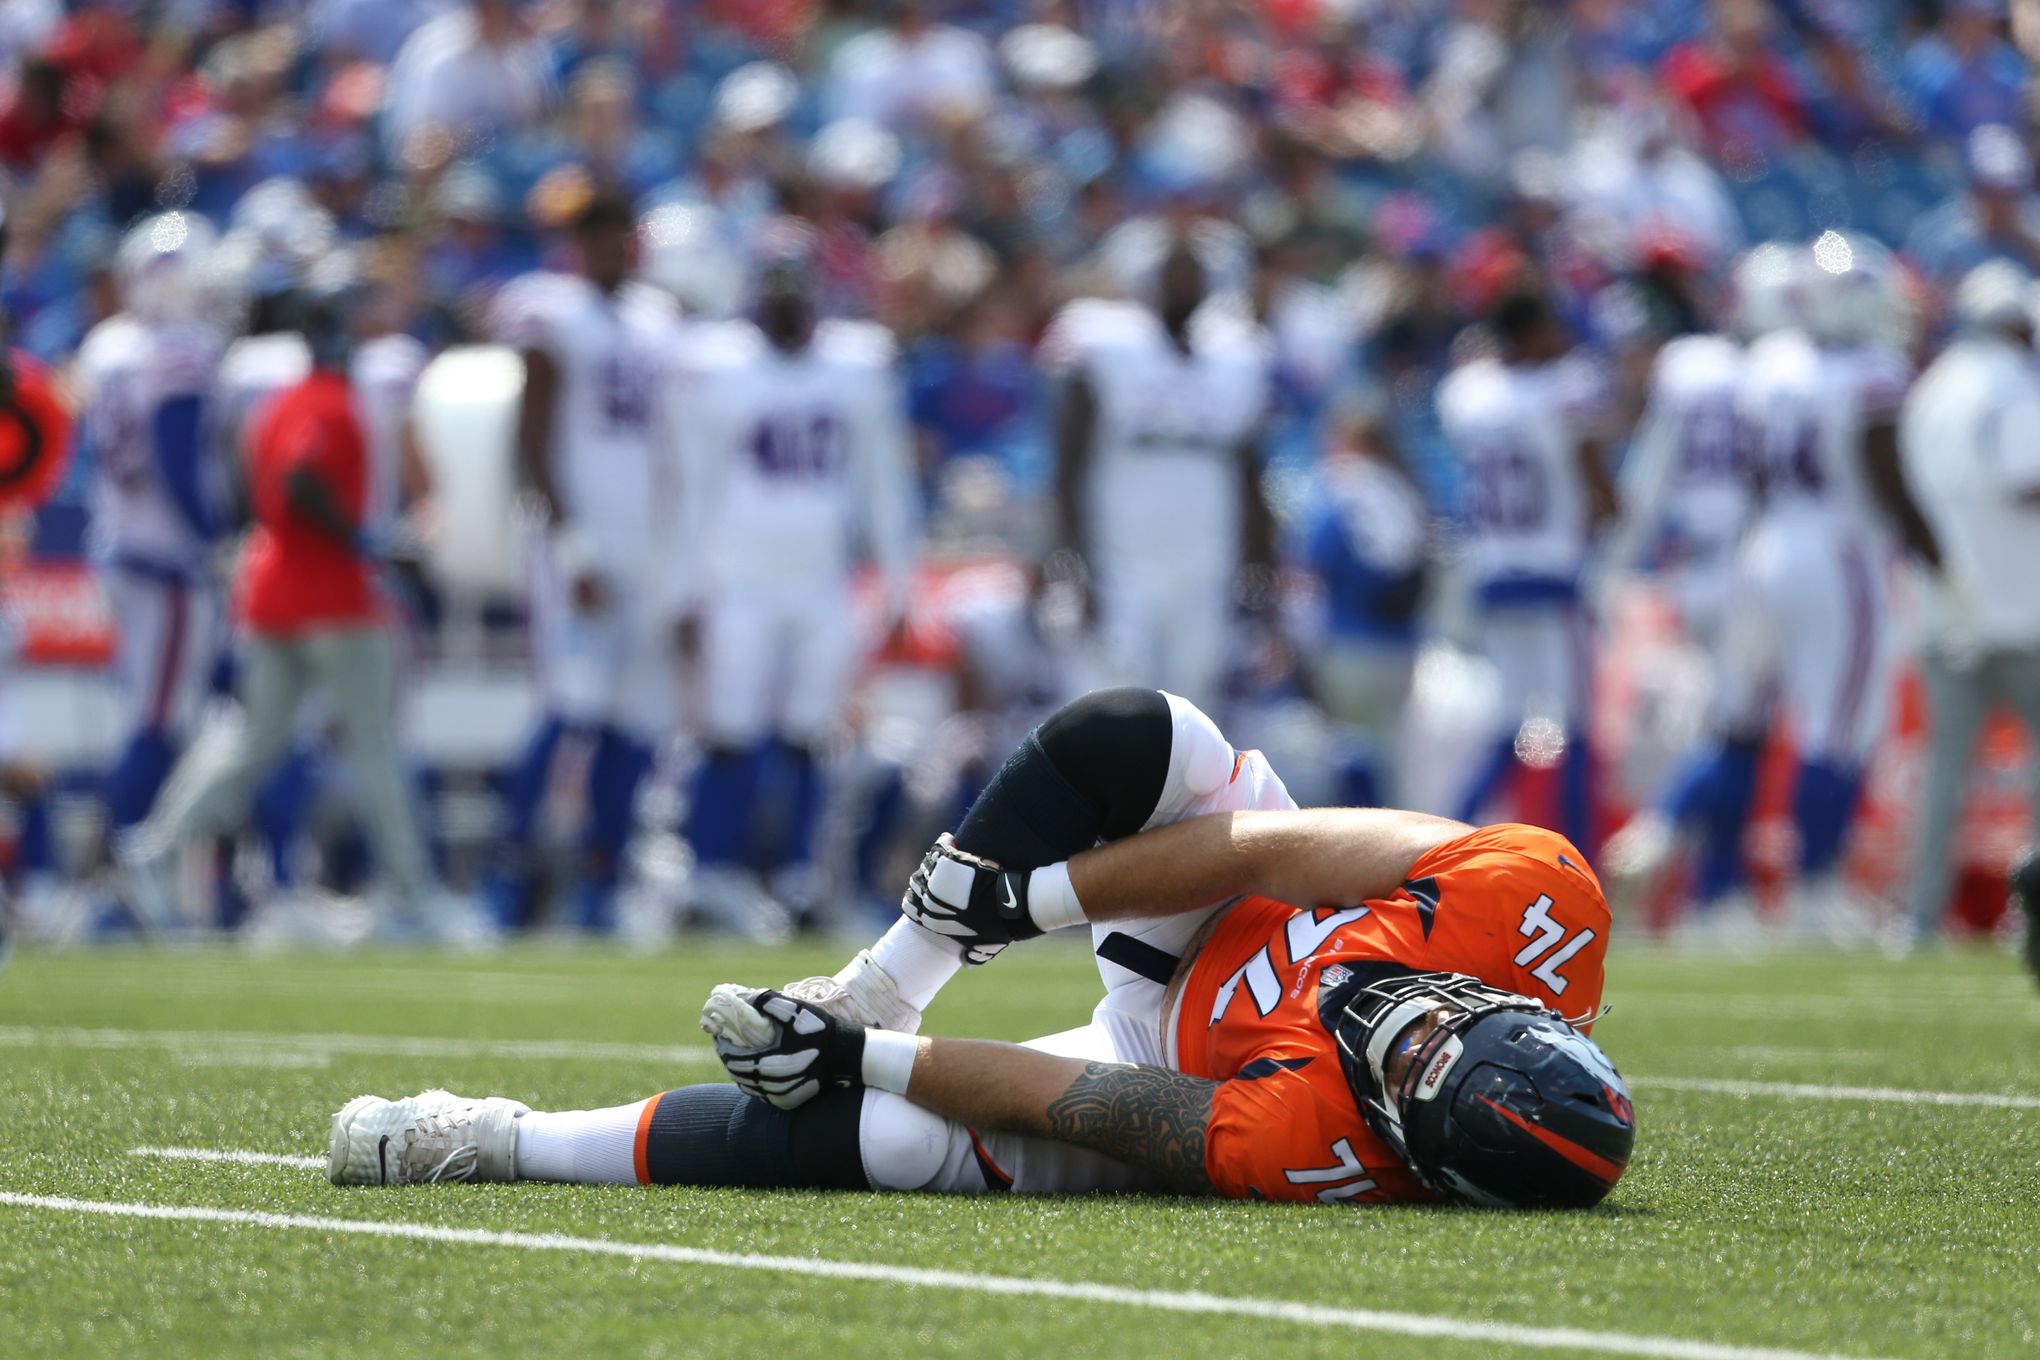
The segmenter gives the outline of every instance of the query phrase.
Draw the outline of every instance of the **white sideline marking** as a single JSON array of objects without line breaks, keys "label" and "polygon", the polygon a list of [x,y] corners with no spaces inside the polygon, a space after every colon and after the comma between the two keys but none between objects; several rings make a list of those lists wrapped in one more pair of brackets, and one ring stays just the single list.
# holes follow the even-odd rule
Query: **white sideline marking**
[{"label": "white sideline marking", "polygon": [[257,1165],[277,1165],[300,1169],[325,1169],[327,1159],[323,1157],[277,1154],[231,1149],[164,1147],[140,1147],[131,1149],[130,1156]]},{"label": "white sideline marking", "polygon": [[1643,1335],[1477,1321],[1430,1315],[1329,1307],[1284,1300],[1130,1288],[1093,1283],[1009,1276],[986,1276],[861,1262],[723,1252],[675,1245],[214,1208],[96,1201],[0,1192],[0,1204],[60,1212],[175,1221],[239,1224],[257,1227],[592,1255],[1009,1296],[1053,1298],[1192,1314],[1236,1316],[1295,1324],[1546,1349],[1564,1349],[1670,1360],[1845,1360],[1833,1354],[1724,1344]]},{"label": "white sideline marking", "polygon": [[[266,1060],[281,1066],[318,1066],[334,1055],[589,1061],[613,1061],[717,1068],[715,1052],[706,1046],[536,1040],[473,1040],[411,1036],[280,1034],[234,1031],[141,1031],[118,1029],[0,1025],[0,1046],[58,1045],[111,1049],[158,1047],[185,1051],[201,1062],[259,1065]],[[2004,1109],[2040,1109],[2040,1095],[2012,1095],[1690,1077],[1642,1075],[1627,1078],[1631,1085],[1704,1093]]]},{"label": "white sideline marking", "polygon": [[1659,1077],[1644,1076],[1629,1079],[1632,1085],[1718,1094],[1771,1096],[1794,1098],[2017,1109],[2040,1109],[2040,1096],[1928,1091],[1876,1087],[1842,1086],[1704,1078]]},{"label": "white sideline marking", "polygon": [[339,1034],[285,1034],[232,1031],[141,1031],[121,1029],[0,1025],[0,1046],[29,1047],[44,1045],[114,1049],[153,1047],[195,1051],[223,1061],[226,1054],[247,1058],[252,1065],[268,1055],[285,1064],[306,1059],[315,1061],[331,1055],[401,1056],[438,1059],[472,1057],[542,1060],[617,1061],[704,1066],[717,1065],[713,1050],[704,1045],[661,1045],[584,1041],[520,1040],[472,1040],[449,1038]]}]

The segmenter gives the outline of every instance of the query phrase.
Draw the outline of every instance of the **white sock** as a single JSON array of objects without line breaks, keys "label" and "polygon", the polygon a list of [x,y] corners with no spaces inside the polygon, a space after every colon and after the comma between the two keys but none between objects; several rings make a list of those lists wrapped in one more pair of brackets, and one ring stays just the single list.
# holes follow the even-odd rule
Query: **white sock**
[{"label": "white sock", "polygon": [[601,1110],[549,1113],[530,1111],[517,1119],[516,1171],[519,1180],[585,1184],[641,1184],[637,1162],[639,1128],[655,1098]]},{"label": "white sock", "polygon": [[925,1010],[940,990],[964,965],[962,952],[953,942],[902,917],[870,949],[873,958],[893,980],[902,999],[917,1010]]}]

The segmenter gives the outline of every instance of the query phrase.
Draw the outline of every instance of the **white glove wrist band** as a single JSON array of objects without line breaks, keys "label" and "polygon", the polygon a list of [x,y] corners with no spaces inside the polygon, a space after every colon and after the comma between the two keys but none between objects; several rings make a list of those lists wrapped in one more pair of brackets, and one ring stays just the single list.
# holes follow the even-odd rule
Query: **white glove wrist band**
[{"label": "white glove wrist band", "polygon": [[864,1086],[900,1095],[906,1094],[919,1048],[917,1037],[891,1031],[871,1029],[866,1031],[861,1069]]},{"label": "white glove wrist band", "polygon": [[1088,919],[1071,883],[1067,861],[1033,870],[1028,879],[1028,913],[1036,925],[1046,932],[1085,923]]}]

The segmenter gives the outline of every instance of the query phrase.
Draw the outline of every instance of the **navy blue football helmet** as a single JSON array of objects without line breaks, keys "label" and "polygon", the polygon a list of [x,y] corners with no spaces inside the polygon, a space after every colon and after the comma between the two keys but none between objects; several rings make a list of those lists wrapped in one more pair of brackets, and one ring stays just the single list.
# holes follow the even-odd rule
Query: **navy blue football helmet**
[{"label": "navy blue football helmet", "polygon": [[1362,981],[1337,999],[1331,1020],[1348,1080],[1367,1120],[1428,1187],[1447,1197],[1495,1208],[1586,1208],[1598,1203],[1623,1174],[1634,1146],[1635,1114],[1626,1086],[1608,1058],[1589,1038],[1536,1000],[1487,986],[1460,973],[1402,973]]}]

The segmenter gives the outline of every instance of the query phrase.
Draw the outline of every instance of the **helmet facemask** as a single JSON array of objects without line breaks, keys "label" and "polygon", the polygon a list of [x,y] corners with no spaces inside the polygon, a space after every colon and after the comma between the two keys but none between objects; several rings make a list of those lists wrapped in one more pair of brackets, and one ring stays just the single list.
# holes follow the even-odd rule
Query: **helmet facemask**
[{"label": "helmet facemask", "polygon": [[1487,986],[1469,975],[1426,973],[1388,977],[1360,985],[1329,1013],[1350,1087],[1368,1123],[1428,1188],[1444,1196],[1490,1206],[1584,1207],[1597,1201],[1625,1168],[1634,1134],[1634,1113],[1619,1075],[1589,1039],[1535,999]]}]

